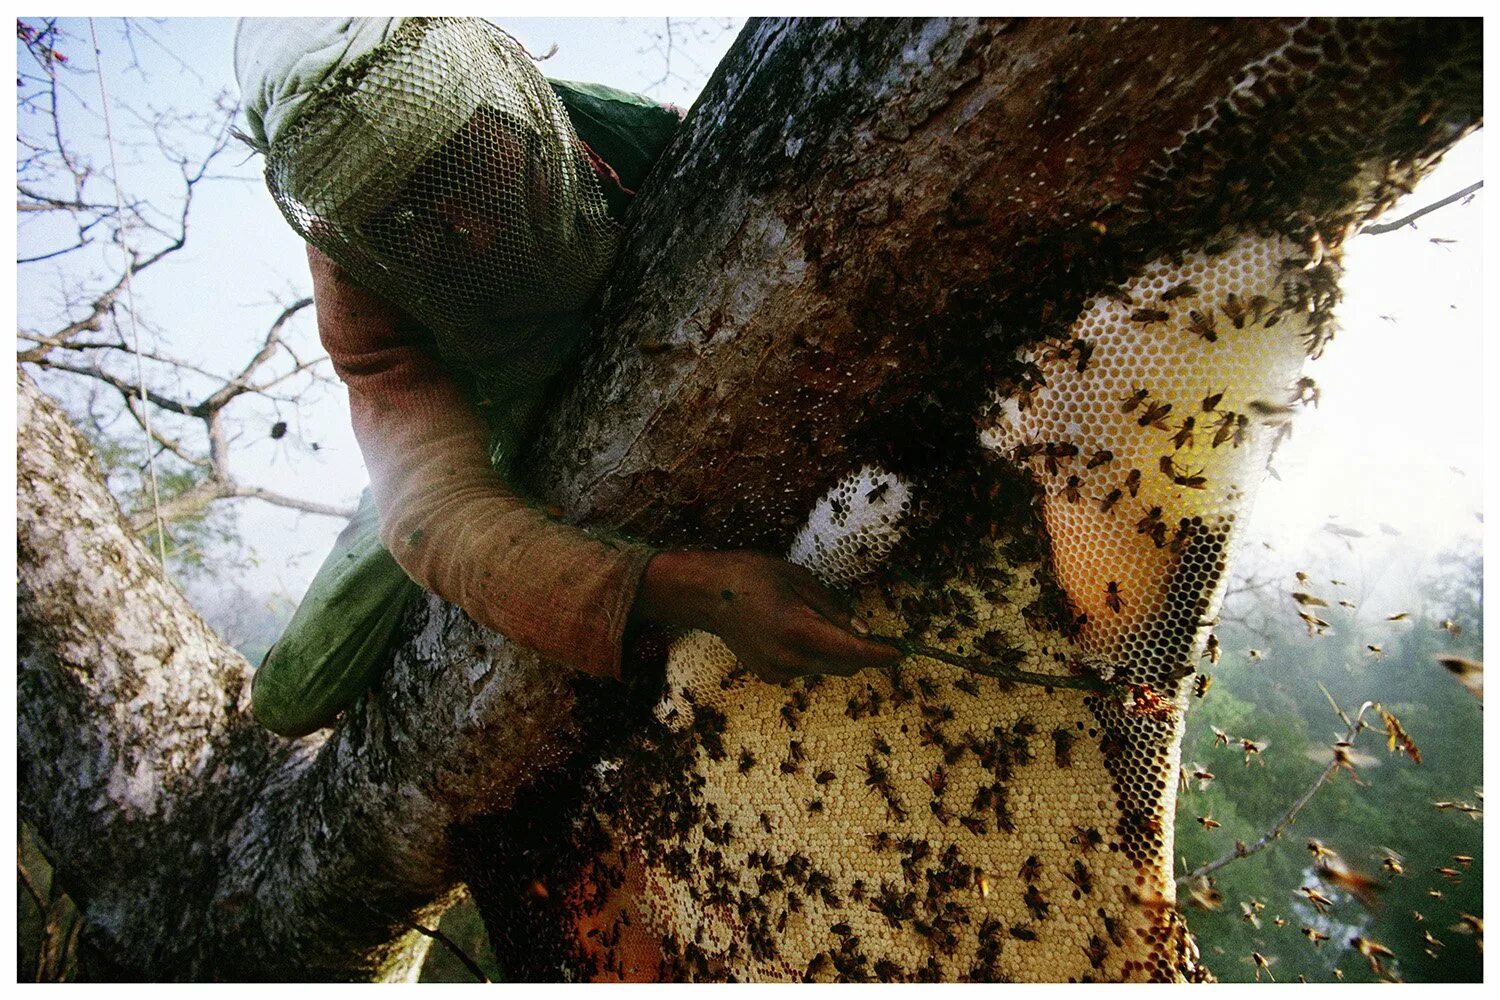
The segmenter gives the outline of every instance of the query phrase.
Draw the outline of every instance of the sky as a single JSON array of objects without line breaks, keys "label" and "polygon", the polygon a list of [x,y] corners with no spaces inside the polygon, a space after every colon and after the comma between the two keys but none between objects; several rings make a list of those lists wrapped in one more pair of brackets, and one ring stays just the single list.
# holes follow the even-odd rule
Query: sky
[{"label": "sky", "polygon": [[[1283,573],[1315,554],[1338,573],[1359,574],[1374,594],[1392,603],[1405,599],[1434,552],[1480,538],[1482,498],[1482,190],[1471,205],[1445,208],[1400,233],[1357,237],[1348,244],[1340,332],[1323,357],[1307,368],[1323,390],[1320,408],[1304,412],[1273,464],[1280,478],[1266,482],[1244,534],[1243,567]],[[170,261],[141,275],[134,290],[145,343],[175,352],[212,371],[229,371],[248,356],[282,303],[308,293],[309,281],[299,240],[280,217],[261,182],[259,158],[237,148],[226,157],[195,203],[189,247]],[[145,141],[142,118],[153,110],[208,108],[220,90],[234,95],[229,18],[136,22],[127,40],[115,19],[97,22],[122,183],[129,191],[169,202],[175,180]],[[500,19],[536,55],[558,48],[541,66],[547,76],[600,81],[688,106],[735,33],[724,18],[674,23],[669,67],[664,19]],[[295,407],[239,403],[234,468],[241,479],[329,502],[352,503],[366,481],[339,386],[319,388]],[[253,502],[237,502],[240,530],[257,560],[240,579],[251,590],[298,596],[341,526],[329,518],[281,510]],[[60,46],[72,58],[66,118],[80,146],[97,163],[108,162],[86,20],[73,19]],[[104,272],[120,258],[108,247],[78,255],[61,269],[51,264],[25,265],[18,276],[18,323],[43,328],[57,316],[61,290],[84,269]],[[1482,175],[1482,134],[1467,139],[1389,218],[1462,188]],[[17,231],[21,253],[42,251],[66,237],[43,220],[25,218]],[[299,348],[316,352],[314,318],[307,312],[295,321],[289,335]],[[1322,529],[1331,521],[1366,533],[1348,544]],[[268,428],[287,420],[289,434],[273,442]]]}]

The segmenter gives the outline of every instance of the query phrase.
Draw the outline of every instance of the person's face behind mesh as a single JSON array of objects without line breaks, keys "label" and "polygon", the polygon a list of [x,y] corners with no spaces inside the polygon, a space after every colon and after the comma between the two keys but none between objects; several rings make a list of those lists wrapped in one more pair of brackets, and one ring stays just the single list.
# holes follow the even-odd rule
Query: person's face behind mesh
[{"label": "person's face behind mesh", "polygon": [[561,181],[563,165],[549,162],[542,141],[532,126],[516,117],[481,108],[444,146],[418,166],[401,195],[367,224],[367,235],[380,251],[418,277],[429,296],[462,313],[495,317],[526,311],[547,278],[547,264],[557,256],[548,235],[557,231],[555,186]]}]

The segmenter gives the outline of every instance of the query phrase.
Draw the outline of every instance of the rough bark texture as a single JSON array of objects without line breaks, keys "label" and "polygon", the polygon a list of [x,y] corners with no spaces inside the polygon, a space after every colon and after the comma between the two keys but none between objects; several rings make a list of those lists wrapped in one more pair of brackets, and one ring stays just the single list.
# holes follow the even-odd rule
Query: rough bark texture
[{"label": "rough bark texture", "polygon": [[[972,449],[973,419],[998,362],[1016,346],[1063,330],[1082,302],[1148,258],[1200,243],[1226,226],[1341,239],[1350,223],[1374,213],[1479,119],[1477,22],[1310,26],[1280,22],[766,22],[747,28],[642,196],[588,363],[558,405],[537,451],[536,486],[578,521],[613,524],[659,544],[690,542],[781,549],[813,500],[860,455],[937,483]],[[82,942],[106,974],[144,978],[411,978],[427,945],[407,924],[433,918],[458,882],[484,863],[456,853],[454,833],[496,814],[572,744],[578,695],[592,702],[587,725],[609,724],[609,699],[475,627],[451,607],[429,601],[386,681],[330,735],[289,743],[258,730],[247,715],[249,666],[211,635],[124,527],[80,438],[23,375],[19,380],[20,802],[87,920]]]}]

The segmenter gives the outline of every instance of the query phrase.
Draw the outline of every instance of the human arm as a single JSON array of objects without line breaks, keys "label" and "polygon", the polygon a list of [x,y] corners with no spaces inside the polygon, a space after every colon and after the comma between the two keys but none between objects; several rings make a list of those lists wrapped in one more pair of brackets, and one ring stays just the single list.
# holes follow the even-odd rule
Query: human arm
[{"label": "human arm", "polygon": [[755,674],[774,681],[809,672],[838,673],[893,663],[896,654],[888,647],[861,640],[849,630],[849,615],[811,573],[773,557],[747,552],[663,551],[586,533],[553,519],[513,491],[490,466],[487,427],[443,367],[427,334],[387,302],[353,284],[329,259],[309,249],[320,333],[338,374],[348,386],[355,433],[369,469],[384,544],[412,579],[466,610],[476,621],[554,659],[595,675],[618,677],[626,624],[633,619],[715,632]]}]

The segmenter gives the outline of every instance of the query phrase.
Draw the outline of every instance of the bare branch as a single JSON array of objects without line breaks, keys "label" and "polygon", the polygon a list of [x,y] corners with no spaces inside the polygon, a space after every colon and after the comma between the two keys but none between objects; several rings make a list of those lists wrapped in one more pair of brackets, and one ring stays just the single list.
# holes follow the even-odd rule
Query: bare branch
[{"label": "bare branch", "polygon": [[1483,187],[1484,181],[1480,180],[1442,199],[1391,222],[1371,224],[1361,229],[1359,235],[1377,235],[1391,232],[1412,224],[1418,219],[1443,207],[1472,195]]},{"label": "bare branch", "polygon": [[[1280,837],[1294,822],[1298,814],[1339,769],[1339,762],[1336,756],[1302,794],[1296,799],[1267,832],[1250,845],[1238,846],[1234,851],[1177,877],[1176,881],[1180,885],[1211,874],[1242,858],[1251,856],[1263,850]],[[1343,740],[1352,743],[1365,727],[1363,717],[1370,704],[1366,702],[1351,722],[1340,710],[1339,715],[1349,724]]]}]

